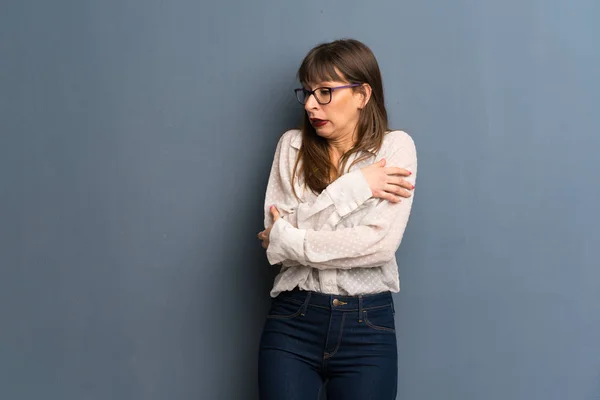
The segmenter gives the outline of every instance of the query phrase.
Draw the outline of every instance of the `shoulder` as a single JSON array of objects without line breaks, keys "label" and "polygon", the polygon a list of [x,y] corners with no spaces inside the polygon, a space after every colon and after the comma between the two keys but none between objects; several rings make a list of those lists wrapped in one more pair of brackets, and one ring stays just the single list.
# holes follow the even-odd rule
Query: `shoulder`
[{"label": "shoulder", "polygon": [[302,131],[298,129],[293,129],[287,131],[280,137],[278,146],[281,148],[287,148],[292,147],[298,149],[300,148],[302,141]]},{"label": "shoulder", "polygon": [[403,146],[408,146],[413,147],[415,146],[413,138],[406,132],[402,130],[394,130],[386,133],[383,141],[384,145]]},{"label": "shoulder", "polygon": [[412,152],[416,153],[416,147],[413,139],[407,132],[400,130],[395,130],[389,132],[385,134],[383,142],[382,149],[387,153],[396,151],[402,149]]}]

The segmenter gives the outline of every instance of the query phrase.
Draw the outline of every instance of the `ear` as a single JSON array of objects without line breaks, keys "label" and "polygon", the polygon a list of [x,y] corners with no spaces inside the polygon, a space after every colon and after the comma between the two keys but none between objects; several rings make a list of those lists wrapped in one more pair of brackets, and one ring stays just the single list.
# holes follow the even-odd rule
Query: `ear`
[{"label": "ear", "polygon": [[370,85],[366,83],[359,88],[358,94],[360,95],[358,109],[362,110],[368,103],[371,97],[372,93],[372,89]]}]

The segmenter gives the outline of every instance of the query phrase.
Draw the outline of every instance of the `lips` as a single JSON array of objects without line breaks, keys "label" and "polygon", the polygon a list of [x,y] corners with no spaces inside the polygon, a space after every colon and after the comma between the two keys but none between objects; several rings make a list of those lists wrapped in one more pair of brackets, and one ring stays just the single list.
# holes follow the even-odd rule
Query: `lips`
[{"label": "lips", "polygon": [[310,119],[310,121],[314,128],[315,127],[321,127],[327,124],[328,122],[327,120],[315,119]]}]

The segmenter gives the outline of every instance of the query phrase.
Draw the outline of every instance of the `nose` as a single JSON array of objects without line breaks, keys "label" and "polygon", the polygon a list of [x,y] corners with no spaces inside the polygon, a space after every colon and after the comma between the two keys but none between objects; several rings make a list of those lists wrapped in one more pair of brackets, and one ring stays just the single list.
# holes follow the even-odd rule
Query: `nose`
[{"label": "nose", "polygon": [[308,110],[317,108],[319,103],[317,102],[314,94],[310,94],[308,98],[307,97],[306,102],[304,106],[305,110],[309,111]]}]

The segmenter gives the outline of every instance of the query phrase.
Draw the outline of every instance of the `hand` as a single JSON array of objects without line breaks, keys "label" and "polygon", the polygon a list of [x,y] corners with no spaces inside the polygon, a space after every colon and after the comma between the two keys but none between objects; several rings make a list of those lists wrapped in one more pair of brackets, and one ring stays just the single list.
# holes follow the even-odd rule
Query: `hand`
[{"label": "hand", "polygon": [[262,248],[267,249],[269,245],[270,233],[272,228],[275,223],[280,217],[280,215],[278,210],[274,205],[270,207],[270,211],[273,217],[273,224],[266,229],[267,230],[262,231],[257,235],[260,240],[262,240]]},{"label": "hand", "polygon": [[402,197],[407,198],[411,196],[411,192],[414,188],[413,184],[401,178],[403,176],[410,176],[412,173],[406,169],[394,167],[385,168],[386,160],[383,159],[378,162],[363,168],[361,170],[371,189],[372,197],[379,198],[395,203],[400,202]]}]

